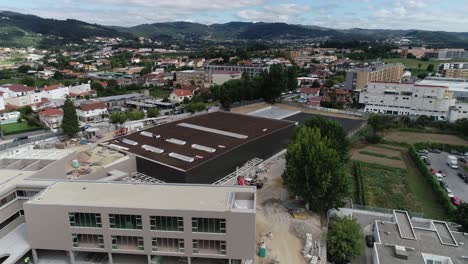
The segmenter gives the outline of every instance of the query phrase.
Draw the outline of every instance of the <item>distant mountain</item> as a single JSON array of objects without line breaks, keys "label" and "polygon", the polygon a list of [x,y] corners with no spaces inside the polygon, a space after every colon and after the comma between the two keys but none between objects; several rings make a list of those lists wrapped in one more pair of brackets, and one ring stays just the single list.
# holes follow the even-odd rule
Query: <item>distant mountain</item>
[{"label": "distant mountain", "polygon": [[[15,46],[24,46],[21,44],[27,44],[38,45],[48,37],[63,39],[65,41],[74,41],[96,36],[111,37],[130,37],[132,36],[111,28],[95,24],[91,24],[76,20],[69,19],[67,20],[45,19],[34,15],[28,15],[6,11],[0,11],[0,45],[5,46],[12,43]],[[26,43],[22,43],[22,41],[26,41]]]},{"label": "distant mountain", "polygon": [[0,46],[34,46],[60,40],[64,42],[69,41],[78,41],[84,38],[99,36],[106,37],[119,37],[131,39],[137,37],[145,37],[157,40],[170,41],[174,40],[188,43],[200,41],[249,41],[253,40],[272,41],[315,39],[344,41],[357,40],[379,41],[391,38],[408,38],[418,42],[437,47],[438,46],[459,47],[468,48],[468,33],[443,32],[416,30],[391,30],[354,28],[344,30],[304,25],[297,25],[282,23],[270,23],[232,22],[221,24],[206,25],[197,23],[183,22],[173,22],[146,24],[130,27],[103,26],[70,19],[66,20],[47,19],[32,15],[28,15],[5,11],[0,11]]}]

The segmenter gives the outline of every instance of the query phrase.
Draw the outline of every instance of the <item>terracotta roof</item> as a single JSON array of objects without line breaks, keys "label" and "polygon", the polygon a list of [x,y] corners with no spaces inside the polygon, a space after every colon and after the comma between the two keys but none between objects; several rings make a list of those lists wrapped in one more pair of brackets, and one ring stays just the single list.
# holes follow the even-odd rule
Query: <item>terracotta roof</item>
[{"label": "terracotta roof", "polygon": [[335,91],[336,95],[345,95],[349,94],[349,91],[344,89],[336,88],[338,89],[330,89],[327,91],[327,95],[328,94],[334,93],[332,92]]},{"label": "terracotta roof", "polygon": [[78,106],[79,109],[83,111],[89,111],[99,109],[106,109],[107,107],[105,103],[100,102],[96,102],[94,103],[82,104]]},{"label": "terracotta roof", "polygon": [[63,115],[63,111],[62,109],[54,108],[46,108],[46,109],[40,112],[39,111],[39,115],[46,116],[59,116]]},{"label": "terracotta roof", "polygon": [[188,96],[193,95],[192,92],[193,91],[182,89],[176,89],[171,93],[173,93],[177,96],[181,97],[184,96]]},{"label": "terracotta roof", "polygon": [[55,85],[46,86],[42,88],[42,90],[47,91],[48,91],[60,88],[63,87],[59,84],[53,84]]},{"label": "terracotta roof", "polygon": [[304,88],[300,88],[300,93],[309,94],[318,94],[320,92],[320,88],[316,88],[302,87]]},{"label": "terracotta roof", "polygon": [[14,85],[7,86],[5,87],[14,92],[28,92],[36,90],[34,89],[36,88],[26,86],[21,84],[12,84]]},{"label": "terracotta roof", "polygon": [[328,96],[322,96],[321,101],[324,102],[330,102],[331,100],[332,99]]}]

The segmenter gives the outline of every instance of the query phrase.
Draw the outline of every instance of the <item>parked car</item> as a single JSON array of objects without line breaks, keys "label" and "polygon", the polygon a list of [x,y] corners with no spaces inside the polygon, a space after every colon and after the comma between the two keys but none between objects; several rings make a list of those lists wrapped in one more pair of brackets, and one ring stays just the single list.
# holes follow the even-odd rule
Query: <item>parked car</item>
[{"label": "parked car", "polygon": [[458,206],[462,205],[461,204],[461,201],[459,197],[455,196],[451,196],[450,199],[453,205]]},{"label": "parked car", "polygon": [[443,177],[440,173],[436,173],[434,174],[437,180],[441,182],[443,178]]},{"label": "parked car", "polygon": [[430,153],[429,152],[429,151],[425,149],[423,149],[421,150],[416,151],[419,153],[426,154]]},{"label": "parked car", "polygon": [[433,175],[436,174],[437,171],[433,168],[431,168],[430,171]]},{"label": "parked car", "polygon": [[429,159],[429,158],[425,159],[424,160],[425,164],[429,166],[431,165],[431,163]]},{"label": "parked car", "polygon": [[462,162],[460,163],[465,163],[466,165],[467,161],[464,157],[460,157],[459,159],[458,157],[458,161]]},{"label": "parked car", "polygon": [[424,159],[428,159],[428,157],[423,154],[420,154],[420,158],[424,160]]},{"label": "parked car", "polygon": [[447,189],[447,185],[446,182],[442,181],[439,182],[439,183],[441,187],[445,189],[446,187]]},{"label": "parked car", "polygon": [[450,153],[454,155],[459,155],[459,156],[463,155],[463,154],[455,150],[450,151]]},{"label": "parked car", "polygon": [[440,153],[442,152],[438,149],[430,149],[429,152],[434,153]]},{"label": "parked car", "polygon": [[367,247],[372,248],[374,245],[375,240],[373,236],[372,235],[369,235],[365,236],[365,238]]},{"label": "parked car", "polygon": [[444,171],[440,170],[437,172],[442,175],[444,177],[448,176],[447,175]]},{"label": "parked car", "polygon": [[465,176],[462,172],[458,172],[460,173],[457,173],[457,176],[463,180],[465,177]]}]

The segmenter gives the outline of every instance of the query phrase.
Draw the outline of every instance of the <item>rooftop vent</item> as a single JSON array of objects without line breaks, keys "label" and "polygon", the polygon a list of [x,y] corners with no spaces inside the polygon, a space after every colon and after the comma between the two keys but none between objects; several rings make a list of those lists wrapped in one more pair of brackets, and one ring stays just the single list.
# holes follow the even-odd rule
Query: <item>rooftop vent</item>
[{"label": "rooftop vent", "polygon": [[408,254],[405,247],[401,246],[395,245],[395,257],[399,259],[407,260],[408,258]]},{"label": "rooftop vent", "polygon": [[138,142],[124,138],[122,141],[122,143],[123,143],[134,146],[138,145]]},{"label": "rooftop vent", "polygon": [[142,145],[142,149],[146,150],[147,151],[153,152],[159,154],[161,154],[165,151],[162,149],[147,145]]},{"label": "rooftop vent", "polygon": [[139,133],[143,136],[149,137],[153,137],[153,133],[145,131],[141,131],[143,132]]},{"label": "rooftop vent", "polygon": [[218,145],[218,148],[226,148],[226,146],[222,145]]},{"label": "rooftop vent", "polygon": [[168,154],[170,155],[169,156],[186,162],[190,162],[190,163],[194,161],[194,158],[192,157],[187,156],[172,152]]},{"label": "rooftop vent", "polygon": [[185,145],[186,143],[186,141],[176,139],[172,138],[168,139],[166,139],[166,142],[172,143],[178,145]]},{"label": "rooftop vent", "polygon": [[191,147],[195,149],[211,153],[213,153],[217,150],[215,148],[207,147],[202,145],[196,144],[192,144]]}]

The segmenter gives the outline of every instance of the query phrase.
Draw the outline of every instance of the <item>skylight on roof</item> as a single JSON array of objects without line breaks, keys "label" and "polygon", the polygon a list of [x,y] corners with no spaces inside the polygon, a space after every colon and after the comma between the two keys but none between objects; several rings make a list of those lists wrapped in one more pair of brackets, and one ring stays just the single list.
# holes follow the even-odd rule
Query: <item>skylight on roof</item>
[{"label": "skylight on roof", "polygon": [[147,137],[153,137],[153,133],[145,131],[142,131],[140,134]]},{"label": "skylight on roof", "polygon": [[207,147],[202,145],[196,144],[192,144],[191,147],[198,150],[204,151],[209,153],[213,153],[217,150],[215,148]]},{"label": "skylight on roof", "polygon": [[147,145],[142,145],[142,147],[141,148],[147,151],[153,152],[158,154],[162,154],[164,151],[164,150],[159,148]]},{"label": "skylight on roof", "polygon": [[230,132],[216,129],[205,127],[187,123],[180,123],[176,125],[178,126],[194,129],[206,132],[217,134],[221,135],[235,138],[240,139],[245,139],[249,137],[246,135]]},{"label": "skylight on roof", "polygon": [[195,159],[192,157],[187,156],[172,152],[170,153],[169,154],[170,157],[178,159],[183,161],[188,162],[190,163],[194,161]]},{"label": "skylight on roof", "polygon": [[124,138],[122,141],[122,143],[123,143],[134,146],[138,145],[138,142]]},{"label": "skylight on roof", "polygon": [[173,138],[167,139],[164,141],[178,145],[185,145],[186,143],[186,141],[176,139]]}]

